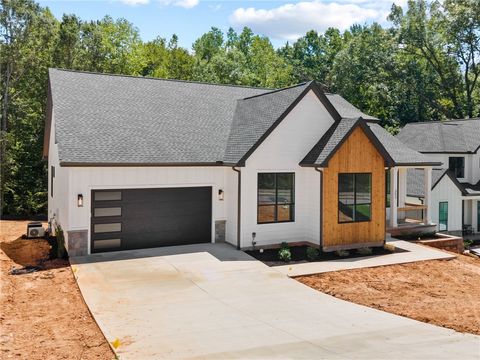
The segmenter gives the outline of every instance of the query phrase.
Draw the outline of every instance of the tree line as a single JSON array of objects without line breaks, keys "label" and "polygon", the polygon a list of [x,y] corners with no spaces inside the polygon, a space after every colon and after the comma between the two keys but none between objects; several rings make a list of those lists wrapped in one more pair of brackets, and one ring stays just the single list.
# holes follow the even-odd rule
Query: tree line
[{"label": "tree line", "polygon": [[268,38],[254,33],[248,27],[239,32],[231,28],[225,33],[215,27],[198,38],[189,49],[180,47],[177,35],[166,38],[161,36],[149,41],[142,41],[137,28],[124,19],[114,19],[108,16],[98,21],[85,21],[73,14],[66,14],[58,21],[48,9],[30,0],[0,0],[0,30],[1,210],[3,214],[28,216],[46,212],[47,187],[46,164],[42,157],[48,68],[54,67],[79,70],[275,88],[286,86],[309,80],[316,80],[324,84],[329,91],[338,93],[363,111],[380,118],[382,125],[394,134],[402,124],[415,121],[426,121],[480,116],[480,93],[478,84],[480,53],[480,0],[450,0],[430,2],[423,0],[411,0],[405,8],[392,5],[388,26],[358,24],[344,31],[332,27],[321,33],[311,30],[296,41],[276,49]]}]

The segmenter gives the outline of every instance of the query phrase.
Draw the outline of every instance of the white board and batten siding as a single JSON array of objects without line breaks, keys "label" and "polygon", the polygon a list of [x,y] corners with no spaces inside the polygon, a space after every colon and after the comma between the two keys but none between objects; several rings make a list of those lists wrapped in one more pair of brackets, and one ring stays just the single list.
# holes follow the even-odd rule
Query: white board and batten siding
[{"label": "white board and batten siding", "polygon": [[[246,166],[241,169],[242,184],[241,247],[251,247],[252,232],[256,232],[258,245],[277,244],[283,241],[308,241],[319,244],[320,229],[320,174],[312,168],[302,168],[298,164],[306,155],[333,123],[333,119],[314,93],[310,91],[297,105],[246,161]],[[90,240],[91,192],[97,189],[121,189],[212,186],[212,242],[215,235],[215,220],[226,220],[226,242],[237,245],[237,209],[238,174],[229,167],[59,167],[58,150],[54,140],[54,119],[53,117],[49,156],[49,167],[54,164],[56,171],[53,199],[49,197],[49,217],[55,216],[65,231],[66,239],[68,245],[68,231],[88,230]],[[295,221],[287,223],[257,224],[257,175],[262,172],[295,172]],[[77,206],[77,194],[83,194],[83,207]],[[218,199],[218,189],[224,190],[224,201]],[[90,241],[88,241],[88,251],[90,254]]]},{"label": "white board and batten siding", "polygon": [[449,157],[461,157],[465,158],[465,171],[464,178],[457,178],[461,182],[466,182],[474,184],[480,180],[480,156],[478,153],[474,154],[458,154],[452,153],[430,154],[429,152],[428,157],[435,161],[443,162],[441,168],[448,169],[449,167]]},{"label": "white board and batten siding", "polygon": [[433,190],[431,194],[432,198],[431,207],[432,222],[438,225],[439,221],[439,202],[448,202],[448,231],[462,231],[462,194],[458,188],[447,175],[443,177]]},{"label": "white board and batten siding", "polygon": [[[49,141],[48,168],[48,220],[55,218],[57,224],[61,226],[63,230],[67,230],[69,227],[69,205],[68,201],[69,169],[59,166],[59,162],[58,145],[56,144],[55,127],[54,117],[52,115],[51,131]],[[53,195],[52,192],[52,167],[54,167],[55,175],[53,179]]]},{"label": "white board and batten siding", "polygon": [[[241,248],[252,247],[252,233],[256,233],[256,246],[280,243],[284,241],[292,242],[307,241],[318,244],[320,233],[320,174],[313,168],[302,168],[298,164],[332,125],[334,120],[314,93],[310,91],[252,154],[247,160],[244,168],[242,168],[241,241]],[[295,172],[295,220],[291,222],[263,224],[257,224],[257,182],[258,174],[264,172]]]},{"label": "white board and batten siding", "polygon": [[[91,191],[97,189],[126,189],[184,187],[212,187],[212,242],[215,234],[214,224],[216,220],[225,220],[229,223],[236,220],[236,213],[234,219],[227,219],[226,207],[237,206],[229,203],[236,200],[231,196],[230,191],[226,191],[226,178],[230,172],[236,175],[231,168],[221,167],[73,167],[69,169],[70,175],[69,197],[76,200],[77,194],[82,194],[84,199],[83,207],[73,206],[70,213],[70,230],[90,229]],[[225,190],[224,200],[218,200],[218,189]]]}]

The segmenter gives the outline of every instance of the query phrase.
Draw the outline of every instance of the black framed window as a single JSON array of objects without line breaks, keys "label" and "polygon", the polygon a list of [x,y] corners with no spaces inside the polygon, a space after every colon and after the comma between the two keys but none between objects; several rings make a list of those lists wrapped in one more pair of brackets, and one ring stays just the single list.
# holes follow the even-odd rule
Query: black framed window
[{"label": "black framed window", "polygon": [[460,178],[464,178],[465,176],[465,158],[463,157],[449,157],[449,168],[455,175],[455,177]]},{"label": "black framed window", "polygon": [[338,219],[339,223],[370,221],[371,219],[371,173],[342,173],[338,175]]},{"label": "black framed window", "polygon": [[294,210],[295,198],[294,189],[295,177],[294,173],[258,173],[257,200],[257,224],[267,223],[290,222],[294,221]]}]

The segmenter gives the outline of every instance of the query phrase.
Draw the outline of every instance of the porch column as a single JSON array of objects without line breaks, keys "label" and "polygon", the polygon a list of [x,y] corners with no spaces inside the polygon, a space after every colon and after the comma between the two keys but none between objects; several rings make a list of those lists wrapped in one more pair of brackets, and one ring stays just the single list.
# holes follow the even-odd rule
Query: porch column
[{"label": "porch column", "polygon": [[398,168],[394,167],[390,169],[390,227],[398,227],[397,208],[397,192],[398,180],[397,176],[398,172]]},{"label": "porch column", "polygon": [[423,220],[424,224],[431,224],[432,220],[431,219],[431,199],[432,177],[432,168],[430,167],[426,167],[428,168],[424,168],[424,206],[425,204],[426,208],[424,211],[424,216]]},{"label": "porch column", "polygon": [[478,218],[477,209],[477,204],[478,200],[472,200],[471,203],[471,207],[472,219],[471,224],[474,232],[476,233],[477,231],[478,226],[477,222]]},{"label": "porch column", "polygon": [[406,185],[407,177],[407,169],[403,168],[399,168],[398,171],[399,178],[398,183],[398,206],[400,207],[404,207],[405,205],[407,193]]}]

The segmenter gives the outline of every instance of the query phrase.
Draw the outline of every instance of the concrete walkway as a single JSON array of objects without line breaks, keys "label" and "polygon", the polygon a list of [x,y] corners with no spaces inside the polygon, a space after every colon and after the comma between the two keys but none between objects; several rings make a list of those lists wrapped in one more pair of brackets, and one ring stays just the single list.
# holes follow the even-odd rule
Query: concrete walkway
[{"label": "concrete walkway", "polygon": [[202,245],[152,249],[97,255],[71,260],[82,293],[97,322],[109,341],[120,339],[118,354],[121,360],[176,359],[434,359],[480,359],[480,337],[462,334],[340,300],[314,290],[257,261],[227,245],[206,244]]},{"label": "concrete walkway", "polygon": [[398,248],[406,251],[404,252],[395,253],[383,255],[369,256],[358,258],[343,259],[317,262],[310,262],[298,264],[291,264],[275,267],[276,270],[289,276],[298,276],[337,271],[381,266],[407,263],[430,260],[447,260],[455,258],[455,255],[426,246],[400,240],[392,240],[387,243],[395,245]]}]

